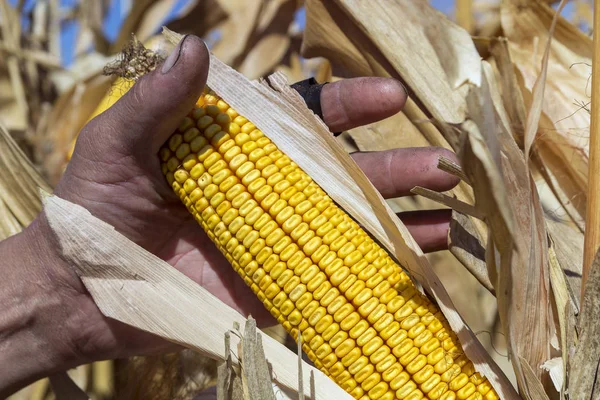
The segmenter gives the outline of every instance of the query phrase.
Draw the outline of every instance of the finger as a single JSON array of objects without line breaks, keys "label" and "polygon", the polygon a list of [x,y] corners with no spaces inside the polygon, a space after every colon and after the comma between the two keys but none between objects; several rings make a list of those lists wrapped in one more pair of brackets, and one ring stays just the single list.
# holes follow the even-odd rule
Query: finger
[{"label": "finger", "polygon": [[458,178],[437,168],[439,158],[442,156],[457,161],[456,155],[448,149],[432,147],[423,148],[414,148],[396,149],[378,152],[363,152],[353,153],[352,157],[374,185],[380,192],[384,198],[390,198],[411,195],[410,190],[416,186],[421,186],[438,191],[446,191],[460,183]]},{"label": "finger", "polygon": [[416,211],[399,213],[398,215],[421,248],[425,253],[436,251],[443,250],[448,248],[448,235],[451,217],[451,210],[447,209],[436,210]]},{"label": "finger", "polygon": [[332,132],[338,132],[382,120],[399,112],[403,107],[407,98],[406,91],[399,81],[392,78],[370,77],[364,77],[338,81],[324,86],[321,92],[321,105],[324,121]]},{"label": "finger", "polygon": [[126,156],[137,154],[147,157],[149,151],[155,154],[193,107],[205,86],[209,67],[209,53],[203,41],[196,36],[188,35],[183,38],[163,63],[150,73],[140,78],[132,88],[112,107],[92,121],[86,129],[93,131],[89,136],[96,136],[96,145],[110,148],[102,150],[116,152]]}]

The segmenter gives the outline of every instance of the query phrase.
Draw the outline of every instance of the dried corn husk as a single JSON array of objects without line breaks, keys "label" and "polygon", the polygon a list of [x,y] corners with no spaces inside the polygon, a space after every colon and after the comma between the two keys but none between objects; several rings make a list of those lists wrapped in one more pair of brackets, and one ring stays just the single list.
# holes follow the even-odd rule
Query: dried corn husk
[{"label": "dried corn husk", "polygon": [[[591,72],[592,44],[591,39],[565,20],[559,17],[554,33],[549,55],[548,74],[553,78],[547,81],[540,122],[535,147],[541,162],[551,176],[546,180],[560,188],[559,199],[574,210],[575,223],[581,225],[585,215],[586,199],[589,132],[589,113],[582,107],[589,102],[589,79]],[[511,0],[502,2],[501,13],[503,30],[508,39],[510,54],[516,70],[526,104],[530,103],[535,81],[542,71],[543,46],[547,39],[554,12],[550,6],[538,1],[525,2],[518,0]]]}]

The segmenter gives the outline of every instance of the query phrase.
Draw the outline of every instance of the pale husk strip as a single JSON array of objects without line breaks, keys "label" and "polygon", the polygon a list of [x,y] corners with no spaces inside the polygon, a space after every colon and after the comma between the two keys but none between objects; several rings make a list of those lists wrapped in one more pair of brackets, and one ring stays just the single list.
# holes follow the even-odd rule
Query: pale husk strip
[{"label": "pale husk strip", "polygon": [[[534,148],[554,182],[564,193],[561,201],[569,203],[575,213],[576,222],[581,225],[586,211],[589,136],[588,138],[589,114],[574,103],[589,101],[586,91],[592,55],[592,41],[576,27],[559,17],[553,37],[547,74],[553,78],[547,81],[537,139]],[[531,97],[534,84],[541,72],[543,52],[540,44],[546,42],[552,21],[556,13],[551,7],[539,1],[506,0],[502,2],[501,13],[503,31],[508,40],[510,52],[523,94],[526,99]]]},{"label": "pale husk strip", "polygon": [[[62,255],[76,270],[101,311],[107,316],[195,350],[212,358],[224,360],[223,336],[236,324],[243,326],[247,320],[237,312],[225,305],[206,290],[162,260],[138,246],[119,233],[111,226],[93,216],[84,208],[54,196],[46,196],[44,211],[60,247]],[[273,368],[275,381],[283,387],[296,391],[298,383],[297,356],[275,340],[261,333],[267,359]],[[314,371],[316,383],[316,399],[351,399],[349,395],[322,373],[305,363],[306,371]],[[231,340],[234,353],[239,339],[233,334]]]},{"label": "pale husk strip", "polygon": [[433,190],[418,186],[411,189],[411,193],[425,197],[430,199],[455,210],[464,214],[472,216],[479,219],[483,219],[485,217],[478,209],[471,205],[463,202],[455,198],[439,192]]},{"label": "pale husk strip", "polygon": [[478,370],[485,375],[504,398],[513,398],[516,393],[502,372],[490,358],[481,345],[453,307],[452,302],[415,241],[354,161],[333,137],[323,122],[307,109],[299,95],[289,87],[286,79],[277,73],[272,75],[262,84],[252,83],[235,71],[225,65],[213,56],[207,84],[241,114],[245,116],[267,135],[282,151],[288,155],[328,193],[330,197],[349,213],[405,266],[433,296],[461,341],[466,354]]},{"label": "pale husk strip", "polygon": [[468,177],[464,173],[461,168],[459,164],[455,163],[455,162],[444,157],[440,157],[438,164],[438,168],[455,176],[468,183]]},{"label": "pale husk strip", "polygon": [[[371,39],[402,77],[411,89],[418,90],[417,96],[436,119],[450,123],[459,123],[464,120],[466,107],[465,100],[466,89],[463,85],[468,82],[476,85],[480,84],[481,71],[479,62],[480,58],[468,33],[451,22],[426,2],[417,2],[410,0],[400,0],[392,4],[384,0],[368,2],[357,0],[335,0],[344,10]],[[397,40],[403,37],[408,40]],[[438,101],[442,97],[446,101]]]},{"label": "pale husk strip", "polygon": [[[547,256],[548,252],[543,214],[535,186],[525,167],[525,160],[511,133],[509,122],[501,100],[491,67],[484,62],[484,83],[478,95],[480,102],[493,104],[493,111],[483,107],[477,122],[467,121],[462,125],[468,134],[465,146],[460,153],[464,170],[473,186],[477,205],[484,211],[493,242],[488,242],[487,262],[496,291],[500,316],[510,350],[521,394],[526,398],[536,399],[542,381],[546,390],[553,390],[540,366],[558,354],[550,345],[558,346],[550,287]],[[490,135],[484,136],[479,132],[487,127],[494,127],[496,138],[490,142]],[[491,149],[499,145],[502,153],[502,164],[497,163]]]},{"label": "pale husk strip", "polygon": [[544,97],[544,92],[546,84],[548,68],[552,39],[558,19],[558,16],[566,4],[566,0],[562,0],[558,8],[555,19],[553,18],[549,31],[549,35],[542,60],[541,65],[541,71],[533,87],[532,92],[533,98],[527,118],[524,135],[524,148],[526,171],[528,171],[529,165],[529,157],[530,151],[538,131]]}]

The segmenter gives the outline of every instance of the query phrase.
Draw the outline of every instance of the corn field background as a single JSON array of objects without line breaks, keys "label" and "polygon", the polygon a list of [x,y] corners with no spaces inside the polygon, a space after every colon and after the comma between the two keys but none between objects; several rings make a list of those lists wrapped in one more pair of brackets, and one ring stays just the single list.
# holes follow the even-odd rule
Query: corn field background
[{"label": "corn field background", "polygon": [[[0,240],[20,231],[41,211],[41,202],[28,196],[40,187],[50,192],[63,172],[76,136],[111,90],[124,90],[113,78],[102,75],[103,66],[116,59],[133,34],[148,47],[167,54],[172,45],[160,35],[162,25],[180,34],[193,33],[205,39],[211,51],[222,61],[253,80],[281,70],[291,83],[313,76],[320,82],[365,75],[393,76],[405,82],[412,99],[404,111],[388,119],[344,133],[338,138],[348,151],[373,151],[404,147],[441,146],[461,151],[460,172],[465,179],[455,190],[444,194],[485,213],[485,223],[471,215],[455,212],[450,237],[451,249],[427,255],[458,311],[490,355],[525,398],[544,398],[532,389],[534,380],[556,399],[568,369],[567,354],[574,357],[577,347],[564,335],[580,313],[581,272],[587,200],[590,124],[593,0],[569,0],[556,25],[546,61],[544,56],[552,21],[559,2],[547,0],[398,0],[371,0],[367,9],[360,1],[330,0],[141,0],[40,1],[0,0],[0,190]],[[68,371],[73,381],[92,399],[165,398],[190,399],[217,382],[217,362],[186,350],[176,354],[100,362]],[[495,78],[490,97],[504,108],[498,121],[507,134],[495,150],[512,162],[509,174],[518,182],[530,174],[536,192],[531,203],[543,210],[544,222],[518,221],[511,228],[503,209],[519,210],[510,198],[524,194],[504,181],[504,197],[498,196],[493,176],[478,173],[486,155],[462,149],[455,132],[469,130],[460,111],[466,95],[455,102],[431,97],[432,87],[419,86],[425,76],[440,76],[452,94],[477,74]],[[519,223],[535,225],[543,237],[539,258],[509,262],[513,276],[522,276],[524,282],[512,284],[512,293],[495,296],[507,281],[490,274],[490,253],[503,260],[503,242],[496,234],[509,225],[515,243],[527,235],[527,243],[537,240]],[[556,342],[541,360],[528,353],[511,327],[536,325],[538,321],[507,307],[506,297],[547,313],[553,332],[543,337]],[[455,204],[430,192],[389,202],[395,212],[431,209]],[[47,378],[16,393],[11,400],[56,398]],[[533,379],[515,367],[510,348],[536,367]],[[278,326],[265,331],[294,351],[297,347]],[[28,158],[33,166],[20,175],[21,185],[15,185],[15,172]],[[410,19],[411,28],[420,28],[418,36],[403,36],[403,24]],[[534,85],[545,74],[545,88],[541,98]],[[529,154],[528,170],[512,156]],[[537,277],[539,286],[526,292],[522,286]],[[531,114],[539,113],[539,123],[531,128]],[[484,72],[473,66],[485,59]],[[423,65],[409,58],[431,60]],[[388,13],[392,18],[382,19],[380,13]],[[464,42],[474,49],[464,51]]]}]

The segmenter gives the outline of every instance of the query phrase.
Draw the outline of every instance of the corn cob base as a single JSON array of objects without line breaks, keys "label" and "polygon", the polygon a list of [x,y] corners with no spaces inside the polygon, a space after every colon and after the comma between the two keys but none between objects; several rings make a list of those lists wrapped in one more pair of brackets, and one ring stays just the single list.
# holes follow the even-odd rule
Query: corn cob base
[{"label": "corn cob base", "polygon": [[252,124],[212,92],[205,92],[193,110],[161,150],[162,171],[175,192],[238,273],[271,313],[296,340],[302,335],[303,349],[317,367],[357,399],[387,400],[400,399],[498,399],[497,395],[487,380],[474,370],[473,364],[465,357],[457,339],[445,322],[444,316],[427,298],[419,293],[407,275],[344,211],[337,207],[321,188]]}]

